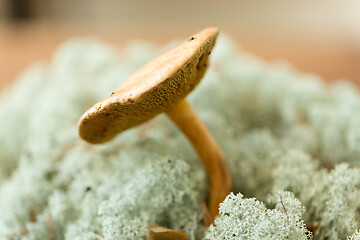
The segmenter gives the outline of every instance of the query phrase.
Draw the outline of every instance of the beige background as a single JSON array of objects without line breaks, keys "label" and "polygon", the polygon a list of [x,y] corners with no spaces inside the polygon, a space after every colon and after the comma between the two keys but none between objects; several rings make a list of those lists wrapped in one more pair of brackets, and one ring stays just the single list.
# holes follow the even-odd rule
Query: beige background
[{"label": "beige background", "polygon": [[313,72],[322,76],[329,82],[339,78],[348,78],[360,83],[360,1],[354,0],[302,1],[298,0],[290,1],[229,1],[202,0],[196,1],[185,0],[181,1],[159,0],[148,1],[122,0],[117,1],[113,0],[36,0],[30,1],[30,7],[32,17],[21,21],[10,20],[9,1],[0,0],[0,88],[12,81],[19,72],[32,62],[36,60],[49,60],[54,49],[61,42],[69,38],[77,36],[96,36],[120,46],[133,39],[141,39],[163,43],[175,38],[183,38],[207,26],[217,26],[222,30],[232,35],[244,48],[269,61],[276,59],[285,59],[291,62],[302,71]]}]

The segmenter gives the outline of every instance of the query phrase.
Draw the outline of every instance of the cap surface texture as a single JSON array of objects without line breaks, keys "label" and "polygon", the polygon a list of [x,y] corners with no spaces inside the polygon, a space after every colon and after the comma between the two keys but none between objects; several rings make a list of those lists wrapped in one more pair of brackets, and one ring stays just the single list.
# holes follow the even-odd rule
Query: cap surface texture
[{"label": "cap surface texture", "polygon": [[218,28],[207,28],[189,38],[176,47],[156,57],[142,67],[121,84],[113,94],[96,104],[83,114],[78,123],[79,135],[85,140],[91,143],[102,143],[110,140],[115,137],[118,133],[135,126],[148,120],[158,114],[167,111],[190,93],[200,81],[206,71],[208,56],[215,43],[218,32]]}]

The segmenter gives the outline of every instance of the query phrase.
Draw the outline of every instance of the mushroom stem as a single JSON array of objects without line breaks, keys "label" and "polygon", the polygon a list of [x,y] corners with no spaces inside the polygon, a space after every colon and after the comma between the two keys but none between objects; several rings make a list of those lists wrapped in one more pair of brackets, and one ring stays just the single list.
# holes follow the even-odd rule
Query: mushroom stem
[{"label": "mushroom stem", "polygon": [[202,121],[186,100],[182,100],[176,105],[166,112],[173,122],[177,125],[190,141],[205,165],[207,171],[209,176],[210,186],[209,208],[210,214],[213,220],[218,215],[219,209],[218,211],[219,205],[229,193],[231,188],[231,180],[228,168],[227,167],[224,155],[221,149]]}]

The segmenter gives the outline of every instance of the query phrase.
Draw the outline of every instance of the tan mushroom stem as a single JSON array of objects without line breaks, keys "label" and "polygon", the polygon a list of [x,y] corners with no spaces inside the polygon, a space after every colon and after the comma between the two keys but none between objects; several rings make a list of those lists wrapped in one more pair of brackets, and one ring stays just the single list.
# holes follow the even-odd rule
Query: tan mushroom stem
[{"label": "tan mushroom stem", "polygon": [[209,209],[212,219],[214,219],[218,214],[219,205],[225,198],[230,191],[231,185],[230,174],[229,174],[224,155],[221,149],[202,121],[186,100],[182,100],[174,107],[168,111],[166,113],[188,138],[201,158],[205,166],[209,176],[210,184]]}]

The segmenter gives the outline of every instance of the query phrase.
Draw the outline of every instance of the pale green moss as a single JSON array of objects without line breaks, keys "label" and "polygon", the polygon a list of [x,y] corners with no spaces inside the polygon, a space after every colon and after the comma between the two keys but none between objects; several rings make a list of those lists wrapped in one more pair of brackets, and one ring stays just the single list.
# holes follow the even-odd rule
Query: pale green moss
[{"label": "pale green moss", "polygon": [[269,239],[279,240],[284,239],[305,240],[311,237],[311,233],[307,230],[304,222],[301,218],[305,209],[297,199],[290,192],[283,192],[278,194],[276,208],[271,210],[266,208],[265,205],[254,198],[246,199],[240,194],[234,195],[233,193],[229,194],[222,204],[220,204],[220,216],[215,220],[214,224],[210,226],[205,238],[209,240],[234,240],[239,239],[246,240]]},{"label": "pale green moss", "polygon": [[347,238],[349,240],[360,240],[360,232],[358,229],[353,235]]},{"label": "pale green moss", "polygon": [[[187,232],[191,239],[202,236],[205,232],[200,205],[207,195],[208,189],[206,174],[200,160],[186,139],[164,115],[134,129],[125,132],[109,143],[93,146],[80,141],[77,132],[77,122],[82,113],[94,103],[110,94],[116,86],[145,62],[165,49],[144,43],[135,43],[120,51],[93,39],[70,40],[59,48],[50,63],[33,66],[22,75],[10,91],[4,92],[0,101],[0,239],[94,239],[95,234],[110,239],[145,239],[146,225],[156,223]],[[228,196],[226,208],[231,209],[230,203],[245,203],[253,208],[234,211],[226,226],[226,214],[218,218],[219,224],[208,233],[208,239],[225,239],[218,236],[223,231],[236,232],[262,239],[284,238],[305,239],[307,234],[304,223],[315,229],[314,239],[345,239],[354,233],[352,240],[360,235],[354,231],[360,228],[359,214],[360,118],[360,97],[355,87],[347,82],[328,87],[315,75],[299,73],[285,62],[265,63],[242,50],[238,50],[229,38],[221,35],[211,57],[210,68],[200,84],[189,97],[189,101],[222,146],[233,178],[233,191],[243,193]],[[248,220],[237,224],[239,214]],[[259,216],[258,223],[252,225],[255,216]],[[283,204],[278,204],[281,196]]]}]

